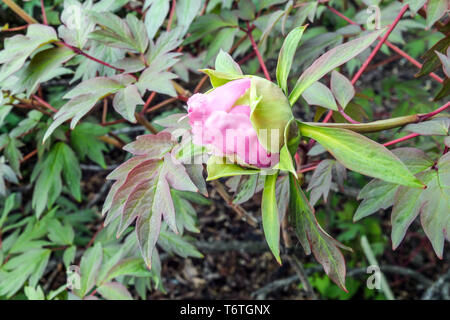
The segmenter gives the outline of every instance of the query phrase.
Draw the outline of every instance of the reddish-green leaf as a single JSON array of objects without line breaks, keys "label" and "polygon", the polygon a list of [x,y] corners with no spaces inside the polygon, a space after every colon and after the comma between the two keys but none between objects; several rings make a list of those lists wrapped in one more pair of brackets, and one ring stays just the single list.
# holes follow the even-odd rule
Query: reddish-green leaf
[{"label": "reddish-green leaf", "polygon": [[327,275],[340,287],[346,291],[345,284],[345,278],[346,270],[344,258],[338,247],[351,250],[341,244],[330,236],[321,228],[316,219],[314,210],[303,192],[297,179],[291,174],[289,174],[291,193],[289,208],[290,220],[294,227],[297,235],[305,251],[308,255],[312,252],[317,260],[323,267]]}]

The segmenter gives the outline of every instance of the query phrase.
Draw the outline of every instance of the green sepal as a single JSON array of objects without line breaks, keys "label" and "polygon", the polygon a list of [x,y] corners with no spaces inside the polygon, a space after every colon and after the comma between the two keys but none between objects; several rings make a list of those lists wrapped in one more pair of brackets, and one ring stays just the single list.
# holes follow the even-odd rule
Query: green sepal
[{"label": "green sepal", "polygon": [[245,168],[239,165],[232,163],[227,163],[228,159],[226,157],[212,156],[208,159],[207,166],[207,170],[208,176],[206,181],[209,181],[224,177],[239,175],[249,175],[261,173],[259,169]]}]

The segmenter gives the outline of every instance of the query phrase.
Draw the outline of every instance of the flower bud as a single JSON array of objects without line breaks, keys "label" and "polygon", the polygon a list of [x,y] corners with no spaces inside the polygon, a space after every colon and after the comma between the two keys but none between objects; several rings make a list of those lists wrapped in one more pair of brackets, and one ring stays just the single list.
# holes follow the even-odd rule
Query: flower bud
[{"label": "flower bud", "polygon": [[238,76],[227,78],[219,78],[220,74],[212,70],[206,70],[209,75],[214,74],[214,81],[221,84],[204,94],[197,93],[188,100],[188,115],[193,134],[193,140],[195,144],[208,147],[214,155],[231,159],[236,163],[261,168],[271,168],[280,162],[280,153],[285,143],[286,133],[292,132],[288,127],[295,123],[288,100],[280,88],[270,81],[254,76]]}]

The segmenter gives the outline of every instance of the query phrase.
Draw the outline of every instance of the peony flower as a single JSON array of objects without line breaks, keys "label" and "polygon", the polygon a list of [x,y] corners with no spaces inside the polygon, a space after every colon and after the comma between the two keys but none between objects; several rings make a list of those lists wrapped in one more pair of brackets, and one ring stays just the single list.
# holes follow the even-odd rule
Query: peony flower
[{"label": "peony flower", "polygon": [[[284,142],[283,138],[286,125],[293,116],[286,98],[275,84],[261,78],[244,76],[239,79],[233,80],[215,88],[206,94],[197,93],[187,101],[189,122],[192,128],[194,144],[207,147],[217,156],[226,157],[236,163],[261,168],[274,167],[279,161],[281,148]],[[273,98],[279,99],[278,104],[280,111],[273,107]],[[266,91],[267,97],[260,96],[261,90]],[[277,92],[268,92],[267,87]],[[268,109],[263,109],[266,101]],[[254,90],[254,94],[251,94],[250,90]],[[255,94],[259,97],[251,97]]]}]

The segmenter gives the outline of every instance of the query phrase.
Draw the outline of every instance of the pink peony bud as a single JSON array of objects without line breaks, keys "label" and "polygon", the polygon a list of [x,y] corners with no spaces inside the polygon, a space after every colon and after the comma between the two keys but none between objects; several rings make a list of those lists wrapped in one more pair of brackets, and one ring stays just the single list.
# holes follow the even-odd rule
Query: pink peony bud
[{"label": "pink peony bud", "polygon": [[194,95],[187,101],[189,121],[192,128],[194,143],[201,146],[210,147],[215,155],[224,156],[235,159],[238,162],[262,168],[270,167],[279,162],[279,153],[269,153],[259,141],[257,133],[250,120],[251,108],[247,105],[236,105],[237,101],[250,89],[251,83],[251,78],[244,78],[231,81],[205,94],[198,93]]}]

